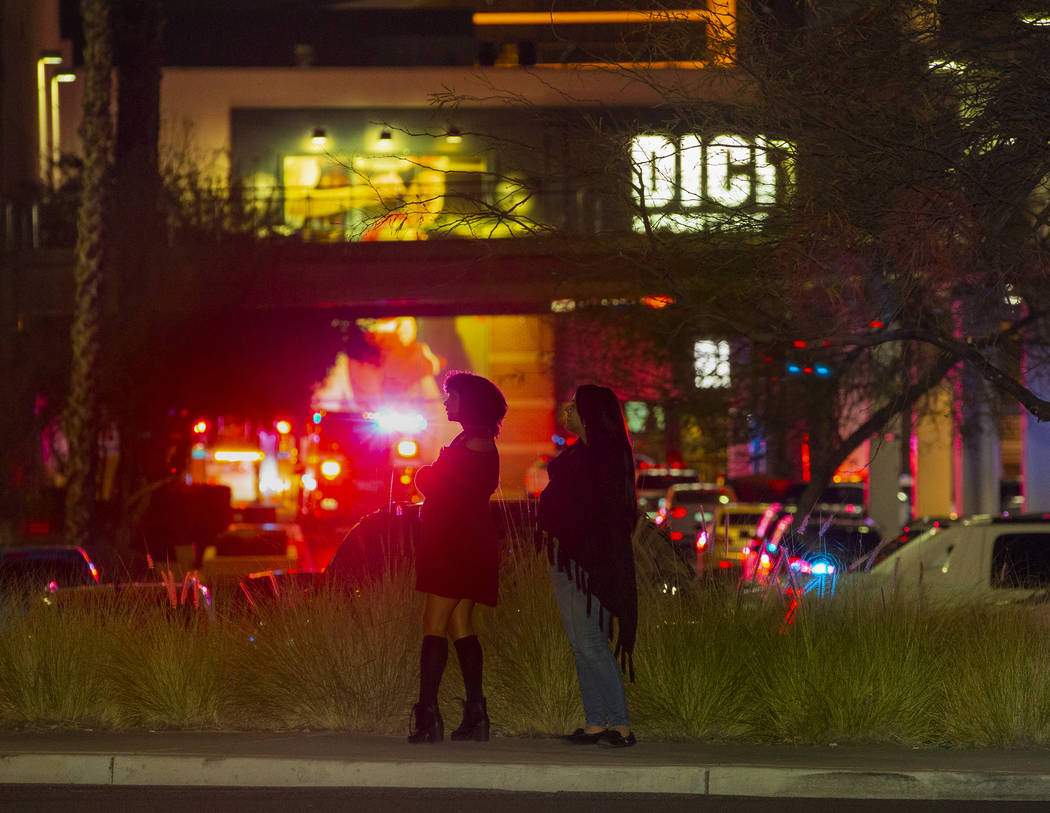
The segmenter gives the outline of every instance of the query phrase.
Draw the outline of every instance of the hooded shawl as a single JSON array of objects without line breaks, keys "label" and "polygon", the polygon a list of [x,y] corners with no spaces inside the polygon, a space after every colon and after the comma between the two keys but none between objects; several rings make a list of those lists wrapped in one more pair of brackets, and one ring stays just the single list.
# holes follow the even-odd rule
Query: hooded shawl
[{"label": "hooded shawl", "polygon": [[[637,505],[625,505],[621,462],[615,459],[606,460],[596,451],[579,440],[548,464],[549,483],[540,496],[538,524],[545,541],[548,557],[558,570],[575,577],[577,587],[587,595],[587,613],[591,611],[590,596],[594,596],[618,623],[614,652],[624,670],[634,679],[632,656],[637,630],[637,592],[631,539]],[[600,615],[598,623],[612,641],[614,636],[612,619],[606,627]]]}]

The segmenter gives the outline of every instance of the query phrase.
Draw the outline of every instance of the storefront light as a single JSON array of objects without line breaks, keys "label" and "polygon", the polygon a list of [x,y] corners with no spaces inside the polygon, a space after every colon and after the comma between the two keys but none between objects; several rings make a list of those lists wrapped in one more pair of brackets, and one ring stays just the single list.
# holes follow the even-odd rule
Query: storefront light
[{"label": "storefront light", "polygon": [[394,146],[393,134],[390,129],[383,128],[378,134],[374,143],[374,150],[381,152],[386,152],[392,150]]},{"label": "storefront light", "polygon": [[313,149],[318,151],[326,149],[328,142],[327,132],[324,128],[318,127],[313,130],[311,141],[311,145]]}]

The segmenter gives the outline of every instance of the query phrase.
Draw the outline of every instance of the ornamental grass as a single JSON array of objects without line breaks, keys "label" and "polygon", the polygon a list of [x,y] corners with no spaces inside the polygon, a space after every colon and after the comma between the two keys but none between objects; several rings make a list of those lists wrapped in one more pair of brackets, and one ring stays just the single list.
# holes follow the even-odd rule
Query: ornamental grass
[{"label": "ornamental grass", "polygon": [[[734,584],[698,582],[670,551],[655,544],[638,549],[639,623],[635,682],[626,685],[634,727],[642,738],[753,743],[825,744],[846,742],[955,747],[1050,746],[1050,660],[1045,656],[1050,617],[1042,605],[935,607],[886,601],[866,605],[843,590],[807,594],[787,624],[787,602],[776,589],[743,593]],[[92,602],[49,603],[14,595],[0,601],[0,728],[36,728],[268,730],[340,730],[404,735],[416,697],[422,597],[413,590],[414,574],[405,562],[392,562],[382,572],[356,582],[253,606],[218,593],[212,613],[173,611],[162,604],[136,602],[112,593]],[[498,608],[479,608],[475,617],[485,656],[485,690],[496,736],[548,736],[568,732],[583,722],[573,662],[555,605],[546,557],[523,537],[505,555]],[[458,724],[462,682],[452,645],[440,699],[447,727]]]}]

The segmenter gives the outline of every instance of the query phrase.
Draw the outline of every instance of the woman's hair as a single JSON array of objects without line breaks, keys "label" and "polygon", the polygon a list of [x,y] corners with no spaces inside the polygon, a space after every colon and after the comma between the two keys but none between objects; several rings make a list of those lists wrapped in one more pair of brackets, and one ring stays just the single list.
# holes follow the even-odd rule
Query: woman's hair
[{"label": "woman's hair", "polygon": [[453,371],[444,379],[444,389],[446,394],[457,393],[460,398],[460,424],[483,427],[491,432],[493,436],[498,434],[502,420],[508,409],[506,400],[499,388],[487,378],[465,372]]},{"label": "woman's hair", "polygon": [[621,470],[612,472],[617,488],[622,487],[625,506],[632,517],[636,507],[636,497],[633,453],[624,417],[617,396],[610,388],[590,384],[577,387],[574,399],[578,413],[586,433],[586,445],[595,451],[605,464]]}]

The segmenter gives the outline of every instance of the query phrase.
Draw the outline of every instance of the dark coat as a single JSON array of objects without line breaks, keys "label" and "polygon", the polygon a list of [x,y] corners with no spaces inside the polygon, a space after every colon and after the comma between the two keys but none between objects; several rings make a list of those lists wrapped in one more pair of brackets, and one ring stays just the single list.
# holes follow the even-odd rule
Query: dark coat
[{"label": "dark coat", "polygon": [[475,451],[465,447],[466,435],[461,433],[450,445],[442,449],[435,463],[418,469],[415,480],[416,486],[425,497],[421,511],[421,537],[416,559],[416,590],[450,598],[470,599],[493,607],[497,602],[499,550],[497,529],[489,507],[489,500],[499,483],[500,462],[497,450]]}]

